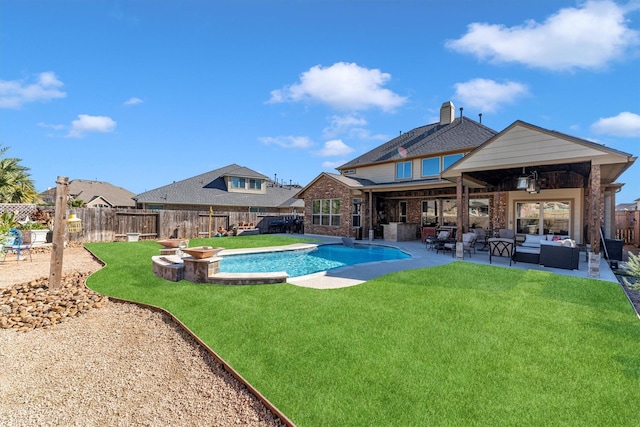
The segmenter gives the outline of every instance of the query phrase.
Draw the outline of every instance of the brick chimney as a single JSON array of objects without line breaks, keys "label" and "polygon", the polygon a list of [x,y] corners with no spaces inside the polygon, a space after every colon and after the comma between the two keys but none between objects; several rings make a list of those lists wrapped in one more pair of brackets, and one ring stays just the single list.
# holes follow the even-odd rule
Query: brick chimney
[{"label": "brick chimney", "polygon": [[455,108],[452,102],[449,101],[442,104],[440,111],[440,125],[444,125],[449,124],[453,122],[455,118]]}]

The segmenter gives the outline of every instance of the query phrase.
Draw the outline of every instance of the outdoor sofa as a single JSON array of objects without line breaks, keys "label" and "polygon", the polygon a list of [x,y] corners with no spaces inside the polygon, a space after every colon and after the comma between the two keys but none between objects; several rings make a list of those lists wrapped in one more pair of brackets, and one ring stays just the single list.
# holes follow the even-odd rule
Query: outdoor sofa
[{"label": "outdoor sofa", "polygon": [[565,236],[543,235],[526,235],[523,244],[516,247],[514,258],[517,261],[542,265],[548,267],[577,270],[579,263],[579,256],[580,250],[576,246],[575,241],[569,239]]}]

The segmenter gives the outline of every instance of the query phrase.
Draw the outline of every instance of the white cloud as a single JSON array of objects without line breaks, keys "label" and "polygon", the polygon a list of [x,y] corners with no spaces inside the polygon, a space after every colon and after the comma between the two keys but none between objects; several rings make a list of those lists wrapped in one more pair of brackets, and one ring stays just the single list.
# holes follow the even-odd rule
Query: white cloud
[{"label": "white cloud", "polygon": [[66,127],[63,125],[57,124],[59,125],[53,124],[47,124],[43,122],[39,122],[38,124],[37,122],[37,126],[44,128],[46,128],[56,130],[62,130]]},{"label": "white cloud", "polygon": [[27,103],[40,101],[43,102],[53,99],[66,97],[66,93],[59,89],[65,84],[58,80],[54,72],[43,72],[38,75],[35,83],[27,83],[21,80],[16,80],[10,81],[0,80],[0,108],[18,108]]},{"label": "white cloud", "polygon": [[302,136],[280,136],[276,137],[260,137],[259,140],[265,144],[270,145],[277,145],[281,147],[286,148],[303,149],[308,148],[314,145],[312,141],[308,137]]},{"label": "white cloud", "polygon": [[124,106],[125,104],[127,106],[140,104],[144,102],[142,99],[135,97],[133,97],[124,102]]},{"label": "white cloud", "polygon": [[368,131],[364,127],[369,123],[363,118],[361,118],[354,115],[340,116],[335,115],[330,118],[330,125],[323,129],[323,135],[327,138],[332,138],[341,135],[347,134],[351,136],[363,136],[368,135]]},{"label": "white cloud", "polygon": [[542,24],[531,20],[520,26],[508,27],[501,25],[482,23],[469,24],[467,33],[457,40],[451,40],[446,43],[447,47],[459,52],[471,54],[479,58],[502,63],[514,62],[534,67],[556,70],[570,70],[575,68],[594,69],[603,67],[613,60],[623,58],[626,51],[640,42],[640,33],[628,27],[625,14],[637,9],[637,5],[620,6],[612,1],[588,1],[577,8],[564,8],[549,17]]},{"label": "white cloud", "polygon": [[591,125],[591,129],[594,133],[611,135],[621,137],[640,137],[640,115],[629,112],[622,112],[615,117],[601,118],[598,121]]},{"label": "white cloud", "polygon": [[331,140],[324,143],[323,147],[317,154],[324,157],[335,156],[340,156],[348,154],[355,150],[347,145],[340,139],[335,140]]},{"label": "white cloud", "polygon": [[95,132],[106,133],[113,132],[117,123],[109,117],[105,116],[93,116],[81,114],[82,115],[78,115],[78,119],[73,121],[72,124],[71,129],[67,135],[69,137],[83,137],[86,133]]},{"label": "white cloud", "polygon": [[497,82],[493,80],[477,78],[463,83],[457,83],[454,85],[456,92],[456,97],[462,101],[462,106],[474,108],[480,112],[484,112],[488,113],[497,111],[503,104],[513,103],[517,98],[528,95],[528,89],[526,85],[517,82],[509,81],[502,83]]},{"label": "white cloud", "polygon": [[321,166],[322,166],[323,169],[335,169],[340,166],[346,163],[348,161],[344,160],[340,160],[338,161],[327,161],[323,162]]},{"label": "white cloud", "polygon": [[323,103],[337,109],[346,110],[364,110],[375,106],[385,111],[392,111],[406,102],[406,98],[398,95],[383,87],[391,78],[390,74],[384,73],[377,69],[368,69],[353,63],[340,62],[327,67],[315,66],[301,74],[299,82],[271,92],[269,103],[312,101]]}]

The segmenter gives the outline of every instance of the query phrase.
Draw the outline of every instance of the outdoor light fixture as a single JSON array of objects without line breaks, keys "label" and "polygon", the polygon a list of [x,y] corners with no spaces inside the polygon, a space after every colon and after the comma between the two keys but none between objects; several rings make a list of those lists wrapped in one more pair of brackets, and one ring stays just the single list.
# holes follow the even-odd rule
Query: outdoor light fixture
[{"label": "outdoor light fixture", "polygon": [[82,229],[81,219],[76,217],[76,214],[70,214],[68,219],[66,220],[67,226],[67,231],[70,233],[76,232],[80,232]]},{"label": "outdoor light fixture", "polygon": [[524,190],[531,194],[536,194],[540,192],[540,188],[537,171],[533,171],[528,175],[525,174],[525,169],[523,166],[523,175],[517,178],[517,184],[516,188],[520,190]]}]

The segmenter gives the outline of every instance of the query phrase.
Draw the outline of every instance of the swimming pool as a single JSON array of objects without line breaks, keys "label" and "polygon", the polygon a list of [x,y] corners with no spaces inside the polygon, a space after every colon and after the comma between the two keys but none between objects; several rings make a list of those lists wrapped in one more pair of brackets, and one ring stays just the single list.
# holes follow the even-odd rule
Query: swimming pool
[{"label": "swimming pool", "polygon": [[321,245],[314,248],[235,255],[223,255],[220,264],[220,272],[235,273],[269,272],[284,271],[291,277],[295,277],[355,264],[410,258],[410,255],[396,248],[372,245],[358,245],[354,248],[338,245]]}]

